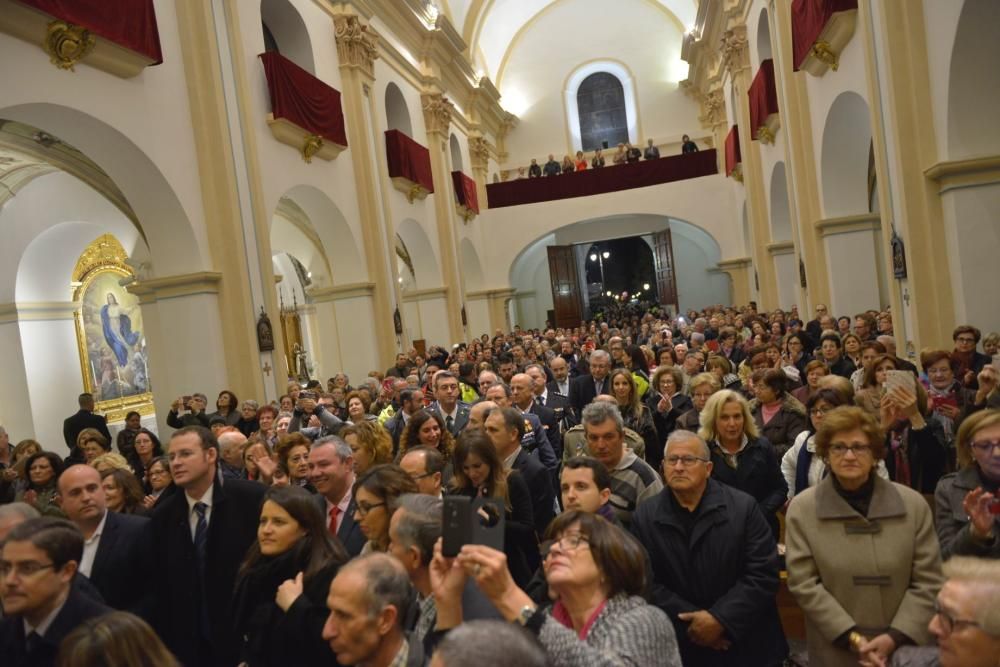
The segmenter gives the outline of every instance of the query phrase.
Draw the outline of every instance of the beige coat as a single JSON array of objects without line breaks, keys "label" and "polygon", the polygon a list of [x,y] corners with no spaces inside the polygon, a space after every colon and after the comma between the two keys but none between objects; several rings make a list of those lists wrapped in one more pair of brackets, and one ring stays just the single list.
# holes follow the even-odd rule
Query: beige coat
[{"label": "beige coat", "polygon": [[829,478],[796,496],[787,512],[786,530],[788,583],[790,590],[805,614],[810,663],[827,667],[857,665],[857,658],[848,651],[832,645],[835,639],[856,625],[867,637],[873,637],[891,627],[921,644],[931,639],[927,627],[932,616],[935,597],[943,582],[938,542],[935,534],[931,511],[925,499],[910,488],[877,478],[866,520],[839,495]]}]

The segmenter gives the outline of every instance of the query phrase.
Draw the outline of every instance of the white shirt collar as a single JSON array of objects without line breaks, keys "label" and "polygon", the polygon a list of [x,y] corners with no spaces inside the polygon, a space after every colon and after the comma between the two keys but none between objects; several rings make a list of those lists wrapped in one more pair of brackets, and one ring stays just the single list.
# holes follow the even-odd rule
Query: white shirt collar
[{"label": "white shirt collar", "polygon": [[512,454],[505,458],[503,462],[504,466],[508,470],[512,468],[514,462],[523,448],[519,445]]},{"label": "white shirt collar", "polygon": [[103,532],[106,522],[110,510],[105,509],[104,515],[95,530],[91,537],[85,541],[85,546],[91,544],[96,541],[99,540]]},{"label": "white shirt collar", "polygon": [[189,508],[189,514],[194,512],[194,507],[196,503],[200,502],[205,504],[210,511],[213,505],[214,483],[209,486],[207,490],[200,499],[195,499],[185,491],[185,495]]},{"label": "white shirt collar", "polygon": [[65,605],[68,599],[69,591],[67,591],[66,598],[41,621],[36,627],[32,627],[28,621],[22,616],[25,638],[33,632],[43,637]]}]

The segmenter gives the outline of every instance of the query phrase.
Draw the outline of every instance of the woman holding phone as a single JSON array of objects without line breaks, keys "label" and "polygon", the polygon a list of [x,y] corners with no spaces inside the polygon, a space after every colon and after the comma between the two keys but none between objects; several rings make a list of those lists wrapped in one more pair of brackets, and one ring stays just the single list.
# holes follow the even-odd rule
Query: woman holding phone
[{"label": "woman holding phone", "polygon": [[941,423],[944,431],[946,444],[953,450],[955,437],[963,419],[970,412],[975,400],[975,391],[967,388],[956,378],[954,362],[951,353],[944,350],[925,350],[920,356],[922,369],[927,376],[927,380],[924,385],[929,397],[931,410]]},{"label": "woman holding phone", "polygon": [[[943,429],[937,419],[930,414],[926,392],[909,371],[892,377],[887,370],[886,390],[881,399],[879,412],[880,428],[885,432],[886,466],[893,481],[910,487],[927,496],[933,494],[938,482],[947,470],[948,452],[944,439]],[[911,384],[906,385],[906,376]]]}]

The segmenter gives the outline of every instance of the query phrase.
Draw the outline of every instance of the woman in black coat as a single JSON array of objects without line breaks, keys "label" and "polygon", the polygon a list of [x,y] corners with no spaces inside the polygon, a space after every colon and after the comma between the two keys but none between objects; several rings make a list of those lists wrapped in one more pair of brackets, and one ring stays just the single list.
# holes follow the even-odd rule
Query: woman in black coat
[{"label": "woman in black coat", "polygon": [[348,558],[342,546],[330,536],[316,498],[299,486],[270,487],[263,499],[257,540],[250,548],[238,574],[234,593],[232,615],[237,634],[242,640],[241,661],[249,667],[324,666],[337,664],[334,654],[321,635],[328,613],[326,602],[329,586],[339,568]]},{"label": "woman in black coat", "polygon": [[651,448],[647,442],[646,461],[656,470],[660,470],[663,457],[663,449],[667,438],[677,427],[677,420],[694,407],[690,397],[682,393],[683,385],[683,376],[679,367],[661,365],[653,375],[646,405],[652,415],[656,436],[655,446]]}]

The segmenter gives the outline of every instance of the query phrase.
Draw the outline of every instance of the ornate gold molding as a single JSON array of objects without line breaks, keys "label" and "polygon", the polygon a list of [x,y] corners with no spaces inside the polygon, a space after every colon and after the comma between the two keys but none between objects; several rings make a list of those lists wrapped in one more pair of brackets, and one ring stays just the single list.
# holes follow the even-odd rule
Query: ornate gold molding
[{"label": "ornate gold molding", "polygon": [[834,71],[839,70],[839,57],[837,53],[833,51],[830,44],[824,40],[819,40],[811,46],[810,55],[829,66]]},{"label": "ornate gold molding", "polygon": [[71,279],[74,284],[83,283],[89,274],[100,269],[111,268],[121,268],[129,271],[126,262],[128,255],[119,241],[112,234],[104,234],[99,237],[89,244],[81,254],[71,275]]},{"label": "ornate gold molding", "polygon": [[463,220],[464,224],[468,224],[477,214],[471,209],[464,205],[457,203],[455,205],[457,213]]},{"label": "ornate gold molding", "polygon": [[488,170],[488,163],[491,153],[495,150],[486,138],[480,135],[469,137],[468,142],[470,156],[471,166],[473,170],[480,170],[484,172]]},{"label": "ornate gold molding", "polygon": [[312,157],[318,153],[322,148],[324,144],[323,138],[318,135],[310,133],[306,135],[302,145],[301,152],[303,160],[307,163],[312,163]]},{"label": "ornate gold molding", "polygon": [[273,113],[267,113],[266,121],[271,132],[275,139],[280,142],[295,148],[306,163],[311,163],[313,157],[318,157],[329,162],[334,159],[347,147],[322,138],[304,129],[284,118],[274,118]]},{"label": "ornate gold molding", "polygon": [[750,68],[748,42],[745,24],[739,24],[725,31],[722,40],[722,63],[723,69],[729,71],[730,75],[735,77],[737,73]]},{"label": "ornate gold molding", "polygon": [[426,188],[403,177],[393,177],[391,180],[394,188],[403,193],[410,205],[417,199],[422,200],[426,198],[429,192]]},{"label": "ornate gold molding", "polygon": [[379,56],[378,52],[379,36],[377,32],[368,25],[363,25],[357,16],[342,14],[334,17],[335,37],[340,68],[358,68],[370,78],[374,78],[374,62]]},{"label": "ornate gold molding", "polygon": [[446,97],[439,93],[422,95],[422,105],[425,121],[426,131],[430,134],[439,134],[447,137],[449,132],[453,114],[455,110],[454,104]]},{"label": "ornate gold molding", "polygon": [[809,54],[799,68],[814,76],[822,76],[829,68],[836,72],[839,67],[839,56],[854,34],[857,14],[857,9],[852,9],[834,13],[830,18],[811,48]]},{"label": "ornate gold molding", "polygon": [[60,69],[74,71],[77,63],[92,51],[96,43],[95,37],[86,29],[81,26],[56,19],[48,24],[44,43],[44,47],[53,65]]},{"label": "ornate gold molding", "polygon": [[769,128],[767,125],[763,125],[758,128],[758,139],[761,143],[766,144],[773,144],[775,139],[775,135]]}]

